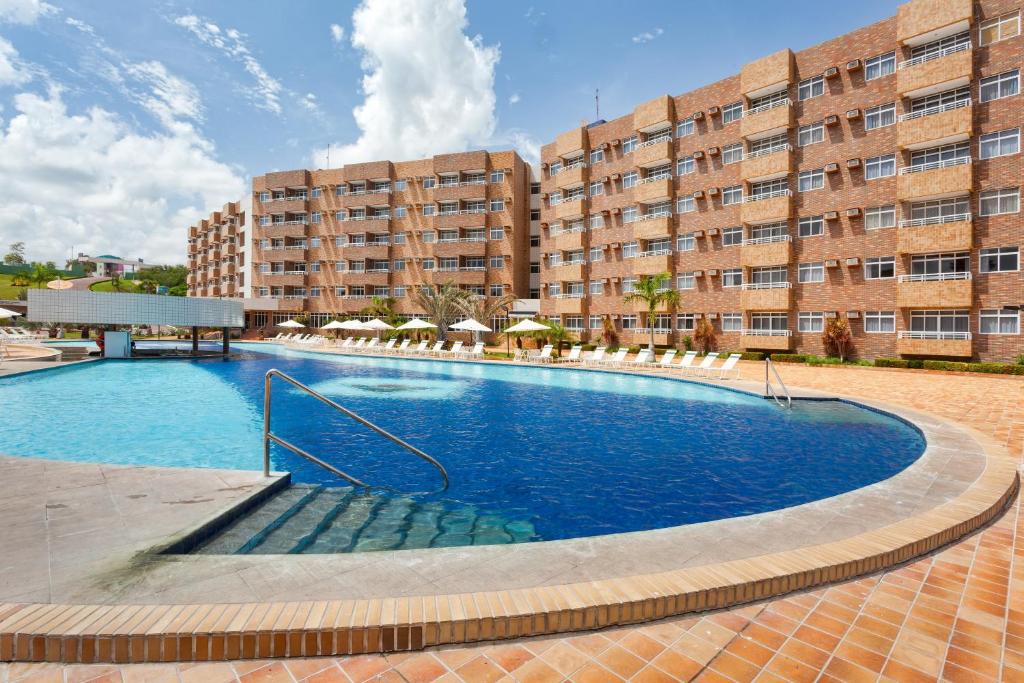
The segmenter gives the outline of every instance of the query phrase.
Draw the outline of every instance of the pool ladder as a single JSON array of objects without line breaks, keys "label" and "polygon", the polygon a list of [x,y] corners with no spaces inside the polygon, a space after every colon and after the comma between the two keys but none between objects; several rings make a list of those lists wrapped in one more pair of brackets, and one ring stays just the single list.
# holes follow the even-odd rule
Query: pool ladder
[{"label": "pool ladder", "polygon": [[442,491],[449,487],[449,477],[447,471],[439,461],[366,419],[340,405],[290,376],[276,369],[271,369],[266,372],[264,386],[263,464],[264,476],[270,476],[270,443],[275,443],[283,447],[354,485],[369,488],[370,485],[346,473],[276,435],[271,432],[271,400],[272,378],[278,377],[320,401],[381,435],[437,468],[443,479]]},{"label": "pool ladder", "polygon": [[[765,395],[773,398],[778,405],[788,409],[792,409],[792,398],[788,389],[782,380],[773,362],[770,358],[765,358]],[[773,376],[781,389],[781,398],[771,381],[769,373]]]}]

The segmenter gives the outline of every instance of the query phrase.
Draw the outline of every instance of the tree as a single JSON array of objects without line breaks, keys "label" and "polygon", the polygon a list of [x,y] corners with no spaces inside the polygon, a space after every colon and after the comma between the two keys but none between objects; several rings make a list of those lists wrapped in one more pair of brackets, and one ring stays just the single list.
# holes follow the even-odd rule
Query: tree
[{"label": "tree", "polygon": [[365,307],[359,311],[359,315],[371,316],[375,318],[379,318],[393,325],[398,322],[398,316],[393,307],[397,301],[392,297],[374,296],[369,306]]},{"label": "tree", "polygon": [[85,275],[92,275],[96,272],[97,266],[94,262],[87,261],[82,264],[83,266],[83,271]]},{"label": "tree", "polygon": [[[500,297],[488,298],[477,297],[467,298],[462,304],[462,311],[467,318],[471,318],[485,325],[491,325],[490,321],[502,314],[510,308],[517,298],[512,295],[504,295]],[[479,340],[475,333],[474,338]]]},{"label": "tree", "polygon": [[25,246],[24,242],[16,242],[9,245],[9,252],[4,256],[3,261],[5,265],[22,265],[26,263],[24,256],[25,254]]},{"label": "tree", "polygon": [[186,284],[186,280],[188,272],[186,266],[150,266],[140,269],[137,274],[137,277],[143,280],[151,280],[170,289],[177,286]]},{"label": "tree", "polygon": [[31,265],[31,271],[29,277],[32,282],[39,288],[43,287],[46,283],[56,277],[56,271],[48,264],[33,262]]},{"label": "tree", "polygon": [[606,346],[611,346],[618,343],[618,335],[616,331],[615,326],[610,315],[605,315],[602,322],[602,340]]},{"label": "tree", "polygon": [[452,282],[447,282],[441,285],[423,285],[416,289],[414,296],[415,303],[424,313],[430,321],[437,325],[437,340],[446,341],[449,326],[458,320],[463,311],[463,304],[470,296],[468,292],[460,289]]},{"label": "tree", "polygon": [[822,336],[823,343],[827,356],[837,356],[844,362],[852,348],[852,335],[848,321],[842,318],[836,317],[825,320]]},{"label": "tree", "polygon": [[119,274],[115,272],[116,273],[112,273],[110,281],[111,283],[111,287],[115,292],[119,292],[123,291],[124,287]]},{"label": "tree", "polygon": [[650,330],[650,339],[648,348],[653,354],[654,348],[654,321],[658,308],[663,305],[674,307],[679,303],[680,298],[677,290],[667,288],[666,286],[671,280],[671,273],[664,272],[651,276],[641,276],[634,286],[633,291],[624,296],[624,303],[644,303],[647,307],[647,325]]},{"label": "tree", "polygon": [[150,294],[155,294],[160,286],[156,281],[148,279],[144,279],[138,283],[138,287],[145,293]]},{"label": "tree", "polygon": [[714,349],[715,343],[715,333],[714,328],[710,321],[706,318],[701,318],[696,321],[693,337],[693,341],[701,354],[706,354]]},{"label": "tree", "polygon": [[563,344],[573,341],[573,335],[559,322],[548,319],[537,319],[539,323],[546,325],[549,329],[543,330],[539,330],[532,335],[540,342],[545,343],[550,343],[556,347],[557,355],[561,356]]},{"label": "tree", "polygon": [[183,297],[187,296],[187,285],[183,284],[169,288],[168,295],[171,296]]}]

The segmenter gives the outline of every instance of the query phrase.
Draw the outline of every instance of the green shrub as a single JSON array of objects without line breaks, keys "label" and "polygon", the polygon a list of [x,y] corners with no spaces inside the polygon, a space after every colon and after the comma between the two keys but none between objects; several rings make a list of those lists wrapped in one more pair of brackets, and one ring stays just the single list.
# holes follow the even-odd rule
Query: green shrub
[{"label": "green shrub", "polygon": [[639,352],[641,347],[637,345],[633,346],[629,346],[628,349],[628,353],[633,354],[635,354]]},{"label": "green shrub", "polygon": [[804,354],[775,353],[770,356],[771,360],[775,362],[792,363],[803,363],[807,361],[808,356]]},{"label": "green shrub", "polygon": [[969,364],[962,362],[942,361],[930,360],[924,360],[923,365],[924,369],[946,371],[957,371],[966,372]]},{"label": "green shrub", "polygon": [[1018,356],[1017,361],[1016,359],[1016,364],[1020,365],[1024,365],[1024,354]]},{"label": "green shrub", "polygon": [[592,351],[596,349],[597,345],[592,343],[587,343],[589,344],[583,344],[582,346],[582,350],[585,351]]},{"label": "green shrub", "polygon": [[853,365],[862,366],[868,367],[873,365],[873,361],[866,359],[860,359],[851,361]]},{"label": "green shrub", "polygon": [[[692,350],[693,344],[693,338],[689,335],[685,335],[682,340],[685,351],[689,351]],[[1024,364],[1024,356],[1021,356],[1021,363]]]},{"label": "green shrub", "polygon": [[997,363],[979,362],[977,363],[969,363],[966,371],[970,372],[994,374],[1009,374],[1024,375],[1024,365],[1018,364],[1005,364]]},{"label": "green shrub", "polygon": [[891,358],[876,358],[874,361],[874,366],[878,367],[895,368],[909,368],[909,361],[903,359]]},{"label": "green shrub", "polygon": [[766,355],[762,352],[753,352],[749,351],[745,352],[741,355],[741,360],[758,361],[763,361]]},{"label": "green shrub", "polygon": [[806,362],[810,365],[814,366],[831,365],[841,365],[845,362],[841,358],[832,356],[825,357],[812,356],[808,357]]}]

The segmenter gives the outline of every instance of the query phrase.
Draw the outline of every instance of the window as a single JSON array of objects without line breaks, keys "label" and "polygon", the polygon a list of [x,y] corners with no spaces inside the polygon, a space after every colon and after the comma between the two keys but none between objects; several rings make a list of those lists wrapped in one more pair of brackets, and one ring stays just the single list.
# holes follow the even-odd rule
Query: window
[{"label": "window", "polygon": [[490,183],[499,183],[503,182],[505,178],[505,174],[503,170],[496,170],[491,172],[490,171],[489,180]]},{"label": "window", "polygon": [[424,177],[422,180],[422,187],[425,189],[430,189],[435,187],[436,181],[436,177]]},{"label": "window", "polygon": [[895,103],[889,103],[870,108],[865,110],[864,117],[864,124],[865,130],[870,130],[888,126],[895,124],[896,120],[896,110]]},{"label": "window", "polygon": [[913,99],[910,104],[910,112],[924,116],[937,113],[944,107],[951,107],[968,104],[971,98],[970,86],[965,86],[958,88],[944,91],[934,94]]},{"label": "window", "polygon": [[722,332],[740,332],[742,329],[743,321],[741,313],[723,313],[721,316],[721,328]]},{"label": "window", "polygon": [[981,45],[986,45],[1013,37],[1020,34],[1020,11],[1018,10],[1000,16],[982,23],[979,30],[979,41]]},{"label": "window", "polygon": [[873,257],[865,260],[864,267],[864,277],[869,280],[876,279],[890,279],[895,277],[895,257]]},{"label": "window", "polygon": [[598,262],[603,261],[604,257],[604,250],[600,247],[591,247],[589,250],[589,258],[590,262]]},{"label": "window", "polygon": [[681,137],[691,135],[695,132],[693,117],[691,117],[678,122],[676,126],[676,137]]},{"label": "window", "polygon": [[742,102],[735,102],[730,104],[722,106],[722,121],[724,125],[742,118],[743,112],[743,107]]},{"label": "window", "polygon": [[982,102],[1008,97],[1018,94],[1020,81],[1019,74],[1019,70],[1016,69],[982,79],[980,86],[980,97]]},{"label": "window", "polygon": [[957,337],[964,337],[970,331],[969,320],[969,312],[961,310],[921,310],[911,311],[910,324],[910,332],[929,333],[940,338],[946,335]]},{"label": "window", "polygon": [[870,180],[885,177],[894,176],[896,171],[895,154],[889,154],[880,156],[872,157],[865,160],[865,179]]},{"label": "window", "polygon": [[430,258],[424,258],[421,263],[421,268],[425,271],[429,271],[434,269],[435,265],[434,259]]},{"label": "window", "polygon": [[695,314],[689,313],[681,313],[676,316],[676,325],[678,330],[683,331],[693,331],[695,328],[695,324],[696,318]]},{"label": "window", "polygon": [[695,211],[696,209],[695,199],[691,196],[677,198],[676,205],[676,213],[687,213]]},{"label": "window", "polygon": [[743,238],[743,231],[742,227],[730,227],[728,228],[723,228],[721,241],[723,246],[733,246],[742,244]]},{"label": "window", "polygon": [[639,174],[635,171],[631,171],[623,174],[622,179],[622,186],[624,189],[634,187],[637,183],[639,178]]},{"label": "window", "polygon": [[693,173],[695,170],[695,162],[692,156],[682,157],[677,160],[676,169],[676,175],[682,175]]},{"label": "window", "polygon": [[309,267],[310,272],[318,273],[321,269],[321,265],[319,261],[314,261],[309,264],[310,268]]},{"label": "window", "polygon": [[825,271],[823,262],[811,262],[809,263],[800,263],[798,269],[798,279],[799,283],[819,283],[824,282]]},{"label": "window", "polygon": [[637,137],[635,135],[622,140],[622,148],[623,154],[629,153],[633,152],[636,148],[638,143]]},{"label": "window", "polygon": [[970,272],[970,258],[967,252],[953,253],[918,255],[912,256],[910,274],[921,276],[938,276],[955,273],[960,274]]},{"label": "window", "polygon": [[961,220],[969,213],[969,202],[967,196],[953,198],[912,203],[910,215],[912,220],[923,220],[929,222],[941,222]]},{"label": "window", "polygon": [[269,202],[271,196],[269,191],[261,191],[259,194],[259,202]]},{"label": "window", "polygon": [[504,211],[505,207],[505,202],[501,199],[493,199],[489,201],[489,211],[493,212],[497,212]]},{"label": "window", "polygon": [[604,151],[601,149],[590,150],[589,159],[589,163],[592,165],[604,161]]},{"label": "window", "polygon": [[799,83],[798,92],[798,99],[801,101],[820,96],[824,93],[824,80],[823,76],[819,75],[804,80]]},{"label": "window", "polygon": [[979,315],[979,333],[990,335],[1020,335],[1020,314],[1018,310],[1000,309],[982,309]]},{"label": "window", "polygon": [[311,222],[314,224],[321,224],[321,212],[311,212]]},{"label": "window", "polygon": [[980,136],[980,155],[982,159],[986,159],[1018,153],[1020,149],[1020,128],[1014,128]]},{"label": "window", "polygon": [[804,146],[824,142],[824,126],[823,122],[816,122],[799,127],[798,132],[798,146]]},{"label": "window", "polygon": [[735,268],[733,269],[726,269],[722,271],[722,285],[724,288],[739,287],[743,285],[743,272],[741,268]]},{"label": "window", "polygon": [[629,314],[631,315],[623,315],[621,321],[623,331],[624,330],[634,329],[638,327],[638,317],[635,315]]},{"label": "window", "polygon": [[636,221],[638,216],[638,210],[636,206],[631,206],[623,208],[622,213],[622,220],[623,224],[630,223]]},{"label": "window", "polygon": [[540,262],[530,262],[530,274],[540,274]]},{"label": "window", "polygon": [[865,208],[864,215],[865,229],[877,229],[894,227],[896,224],[896,214],[895,205],[887,205],[883,206]]},{"label": "window", "polygon": [[312,297],[320,297],[321,288],[315,286],[310,288],[309,292],[309,296]]},{"label": "window", "polygon": [[810,191],[824,188],[824,169],[816,169],[814,170],[799,172],[798,187],[798,191],[803,192]]},{"label": "window", "polygon": [[743,189],[742,185],[737,185],[723,188],[722,193],[722,205],[728,205],[743,202]]},{"label": "window", "polygon": [[603,295],[604,291],[604,280],[594,280],[589,282],[588,289],[590,295]]},{"label": "window", "polygon": [[500,268],[504,268],[504,257],[500,255],[489,257],[488,267],[493,269]]},{"label": "window", "polygon": [[824,313],[820,312],[801,312],[798,316],[798,332],[805,333],[819,333],[823,331],[824,327]]},{"label": "window", "polygon": [[915,151],[911,152],[910,167],[916,167],[947,162],[954,163],[958,160],[968,160],[970,156],[969,146],[967,142],[945,145],[922,150]]},{"label": "window", "polygon": [[743,147],[742,143],[735,143],[733,144],[727,145],[722,148],[722,164],[728,164],[737,163],[743,159]]},{"label": "window", "polygon": [[271,217],[268,215],[263,215],[261,216],[260,217],[260,225],[270,225],[271,221]]},{"label": "window", "polygon": [[591,230],[603,228],[604,226],[604,216],[600,214],[590,215],[588,222],[588,226]]},{"label": "window", "polygon": [[820,236],[824,234],[824,225],[823,216],[819,216],[803,217],[799,219],[798,228],[798,237],[807,237]]},{"label": "window", "polygon": [[693,251],[695,248],[695,237],[692,232],[678,235],[676,247],[677,251]]},{"label": "window", "polygon": [[633,241],[629,242],[623,243],[622,248],[622,256],[625,260],[625,258],[633,258],[637,256],[639,250],[638,243],[639,242]]},{"label": "window", "polygon": [[318,236],[314,236],[310,238],[310,242],[309,244],[310,248],[317,248],[321,246],[321,238]]},{"label": "window", "polygon": [[896,329],[895,316],[895,311],[865,311],[863,315],[864,332],[868,334],[895,333]]},{"label": "window", "polygon": [[787,268],[783,266],[774,266],[772,267],[756,267],[751,269],[751,284],[755,285],[770,286],[784,283],[788,283],[788,275]]},{"label": "window", "polygon": [[891,74],[895,72],[896,62],[895,52],[893,51],[880,55],[866,59],[864,63],[865,70],[864,77],[866,81],[873,80]]},{"label": "window", "polygon": [[599,181],[589,183],[589,196],[598,196],[604,194],[604,184]]},{"label": "window", "polygon": [[1019,188],[1012,188],[1010,189],[1005,189],[982,192],[980,196],[979,207],[981,215],[986,216],[1004,214],[1019,213]]},{"label": "window", "polygon": [[431,216],[435,215],[435,208],[436,208],[434,204],[424,204],[422,207],[422,215],[427,216]]},{"label": "window", "polygon": [[604,320],[602,315],[590,315],[588,319],[588,325],[591,330],[603,329],[603,322]]},{"label": "window", "polygon": [[751,330],[761,333],[768,333],[785,332],[788,328],[788,322],[786,313],[751,313],[750,319]]},{"label": "window", "polygon": [[693,272],[684,272],[677,275],[676,287],[680,290],[692,290],[696,288],[696,284],[695,277]]},{"label": "window", "polygon": [[985,248],[980,250],[979,259],[979,271],[983,273],[1016,272],[1019,270],[1019,247],[1007,247]]},{"label": "window", "polygon": [[345,272],[346,268],[346,261],[336,261],[335,264],[335,272]]}]

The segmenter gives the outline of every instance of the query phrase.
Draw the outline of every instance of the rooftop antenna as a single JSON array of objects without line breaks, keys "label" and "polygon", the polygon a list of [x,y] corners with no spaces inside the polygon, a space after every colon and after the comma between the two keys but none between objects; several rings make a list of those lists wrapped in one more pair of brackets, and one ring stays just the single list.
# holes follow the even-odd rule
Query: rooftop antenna
[{"label": "rooftop antenna", "polygon": [[326,161],[326,168],[330,169],[330,144],[329,142],[327,146]]},{"label": "rooftop antenna", "polygon": [[599,89],[595,89],[595,121],[600,120],[599,105]]}]

